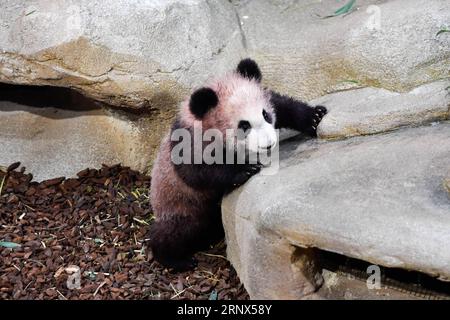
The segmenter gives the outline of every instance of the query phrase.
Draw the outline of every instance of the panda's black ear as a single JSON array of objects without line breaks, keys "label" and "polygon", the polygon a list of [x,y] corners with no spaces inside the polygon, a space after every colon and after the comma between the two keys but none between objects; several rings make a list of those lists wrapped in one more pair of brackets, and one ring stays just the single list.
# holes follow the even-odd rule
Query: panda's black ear
[{"label": "panda's black ear", "polygon": [[190,109],[197,119],[202,119],[205,114],[211,109],[217,106],[219,101],[218,102],[218,97],[216,93],[210,88],[204,87],[195,91],[191,96],[189,104]]},{"label": "panda's black ear", "polygon": [[262,75],[260,70],[256,62],[249,58],[247,58],[240,61],[237,67],[237,72],[244,77],[248,78],[249,79],[254,79],[261,83],[262,78]]}]

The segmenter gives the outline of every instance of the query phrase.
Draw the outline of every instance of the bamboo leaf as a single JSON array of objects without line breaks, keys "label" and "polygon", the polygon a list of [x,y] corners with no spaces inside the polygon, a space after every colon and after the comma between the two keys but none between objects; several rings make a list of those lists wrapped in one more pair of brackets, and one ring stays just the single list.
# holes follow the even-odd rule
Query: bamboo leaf
[{"label": "bamboo leaf", "polygon": [[17,243],[12,242],[0,241],[0,247],[11,248],[11,249],[21,247],[21,245]]},{"label": "bamboo leaf", "polygon": [[334,14],[335,16],[347,13],[351,10],[356,0],[350,0],[350,1],[340,8],[335,11]]},{"label": "bamboo leaf", "polygon": [[210,295],[209,298],[209,300],[216,300],[218,299],[218,295],[216,291],[217,290],[213,290]]},{"label": "bamboo leaf", "polygon": [[2,192],[3,191],[3,187],[7,176],[7,174],[5,173],[0,183],[0,196]]},{"label": "bamboo leaf", "polygon": [[351,0],[348,2],[343,6],[335,11],[333,14],[325,16],[320,17],[322,16],[315,14],[319,17],[323,19],[326,19],[349,13],[350,13],[352,9],[354,4],[355,4],[356,0]]},{"label": "bamboo leaf", "polygon": [[94,241],[96,244],[103,244],[104,242],[104,240],[99,238],[95,238]]},{"label": "bamboo leaf", "polygon": [[443,33],[447,33],[450,32],[450,30],[446,28],[442,28],[444,29],[439,30],[436,35],[437,36],[438,36]]},{"label": "bamboo leaf", "polygon": [[340,82],[341,83],[348,83],[359,84],[359,81],[357,80],[349,79],[345,79]]}]

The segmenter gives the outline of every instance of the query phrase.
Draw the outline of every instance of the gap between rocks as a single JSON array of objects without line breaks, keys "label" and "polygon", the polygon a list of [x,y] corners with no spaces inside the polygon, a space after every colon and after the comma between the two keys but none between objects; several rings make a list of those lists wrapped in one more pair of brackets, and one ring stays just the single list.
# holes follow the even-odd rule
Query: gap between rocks
[{"label": "gap between rocks", "polygon": [[[441,281],[424,273],[396,268],[389,268],[373,264],[369,262],[335,253],[315,248],[316,249],[309,249],[314,251],[315,261],[321,269],[321,273],[324,279],[324,283],[316,293],[319,297],[327,299],[386,299],[390,298],[399,299],[442,299],[446,300],[450,299],[450,286],[449,282]],[[375,274],[374,270],[379,270],[380,287],[369,289],[367,284],[369,277],[375,278]]]},{"label": "gap between rocks", "polygon": [[90,98],[71,88],[51,86],[35,86],[0,83],[0,142],[2,149],[0,156],[0,165],[20,161],[34,172],[37,180],[43,180],[58,176],[70,177],[80,170],[87,167],[97,167],[103,164],[121,163],[134,169],[145,171],[149,166],[154,153],[152,149],[159,142],[160,136],[156,140],[158,115],[153,114],[154,110],[115,107]]},{"label": "gap between rocks", "polygon": [[[120,113],[121,116],[127,117],[133,120],[135,115],[144,116],[148,116],[153,112],[152,108],[131,108],[114,106],[94,99],[86,96],[74,89],[65,87],[41,85],[43,86],[9,84],[7,83],[0,83],[0,101],[8,101],[20,105],[39,108],[55,108],[64,110],[79,111],[88,111],[104,109]],[[22,110],[18,105],[16,110]]]}]

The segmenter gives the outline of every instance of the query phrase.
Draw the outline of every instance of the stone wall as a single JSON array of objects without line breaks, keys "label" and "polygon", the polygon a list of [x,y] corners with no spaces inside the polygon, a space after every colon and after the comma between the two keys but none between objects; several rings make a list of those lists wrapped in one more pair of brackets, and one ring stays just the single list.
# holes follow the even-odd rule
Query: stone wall
[{"label": "stone wall", "polygon": [[193,88],[201,85],[206,79],[233,69],[240,58],[251,56],[261,65],[265,84],[278,90],[306,100],[318,98],[327,93],[364,87],[374,87],[395,92],[408,92],[419,86],[448,77],[450,50],[448,33],[437,34],[449,21],[450,3],[445,0],[398,0],[388,1],[362,0],[356,2],[355,10],[345,15],[324,19],[347,1],[271,1],[174,0],[120,1],[46,1],[4,0],[0,5],[0,82],[40,86],[45,85],[71,88],[108,106],[137,110],[143,115],[141,121],[130,123],[149,147],[142,148],[132,161],[120,155],[119,159],[139,169],[144,169],[143,162],[150,165],[161,137],[176,113],[176,106]]}]

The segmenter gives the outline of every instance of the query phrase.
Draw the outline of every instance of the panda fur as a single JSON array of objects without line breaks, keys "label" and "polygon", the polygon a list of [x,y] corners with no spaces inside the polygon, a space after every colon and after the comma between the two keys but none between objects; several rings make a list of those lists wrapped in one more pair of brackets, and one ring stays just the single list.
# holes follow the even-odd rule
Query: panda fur
[{"label": "panda fur", "polygon": [[255,150],[271,148],[276,142],[276,128],[288,128],[297,130],[311,136],[316,136],[316,127],[328,110],[322,106],[312,107],[302,102],[263,88],[261,84],[262,75],[258,66],[252,59],[243,59],[235,71],[212,81],[204,87],[194,91],[190,98],[182,103],[178,116],[169,132],[162,141],[152,172],[152,183],[150,199],[156,220],[149,229],[149,243],[155,260],[177,271],[188,269],[196,265],[193,255],[197,251],[206,249],[223,238],[224,232],[221,220],[220,204],[223,196],[243,184],[252,176],[260,171],[261,166],[257,164],[174,164],[171,159],[171,151],[175,144],[170,138],[173,131],[182,128],[192,131],[195,121],[201,121],[203,130],[214,128],[225,134],[226,130],[245,126],[249,133],[258,136],[258,145],[249,147]]}]

